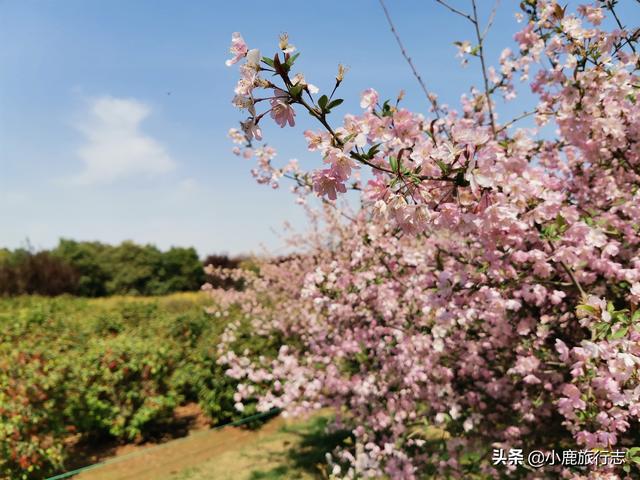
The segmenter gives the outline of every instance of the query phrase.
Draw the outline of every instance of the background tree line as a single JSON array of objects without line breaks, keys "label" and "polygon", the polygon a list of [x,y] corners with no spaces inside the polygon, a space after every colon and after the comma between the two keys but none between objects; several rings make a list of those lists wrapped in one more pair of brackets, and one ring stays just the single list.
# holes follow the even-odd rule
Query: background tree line
[{"label": "background tree line", "polygon": [[174,292],[198,290],[206,281],[216,286],[228,288],[237,286],[223,279],[206,275],[203,269],[204,265],[211,265],[232,268],[237,268],[244,259],[223,255],[211,255],[201,260],[194,248],[175,247],[162,251],[152,244],[140,245],[128,240],[116,246],[98,242],[81,242],[62,238],[54,249],[35,251],[29,247],[12,250],[0,248],[0,295],[10,296],[28,294],[52,295],[69,294],[88,297],[116,295],[162,295]]}]

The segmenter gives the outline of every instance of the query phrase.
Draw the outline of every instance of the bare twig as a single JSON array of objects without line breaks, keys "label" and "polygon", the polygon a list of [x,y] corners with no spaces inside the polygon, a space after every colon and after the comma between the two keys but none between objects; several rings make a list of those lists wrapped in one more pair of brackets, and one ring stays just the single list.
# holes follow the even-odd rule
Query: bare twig
[{"label": "bare twig", "polygon": [[478,44],[478,54],[481,64],[482,71],[485,90],[485,94],[490,120],[491,128],[495,138],[496,132],[495,118],[492,105],[491,98],[489,91],[489,81],[484,57],[483,46],[483,38],[480,32],[477,11],[476,0],[471,0],[473,11],[473,22]]},{"label": "bare twig", "polygon": [[[573,284],[579,292],[582,297],[586,297],[586,293],[578,280],[569,266],[568,266],[561,260],[552,259],[561,266],[570,279]],[[548,246],[551,250],[552,254],[556,254],[556,249],[551,240],[547,240],[546,242]],[[542,233],[541,227],[536,224],[538,232]]]},{"label": "bare twig", "polygon": [[423,80],[417,71],[411,59],[407,53],[385,5],[383,0],[379,0],[379,1],[391,30],[398,44],[403,56],[409,65],[415,78],[417,79],[427,99],[431,104],[437,119],[440,119],[439,109],[436,101],[430,94]]},{"label": "bare twig", "polygon": [[500,0],[496,0],[496,2],[495,2],[492,10],[487,24],[482,34],[482,38],[484,39],[492,26],[500,3]]},{"label": "bare twig", "polygon": [[583,298],[584,297],[586,296],[586,293],[572,271],[563,261],[559,261],[558,263],[562,266],[565,271],[570,278],[572,282],[578,290]]},{"label": "bare twig", "polygon": [[[614,17],[615,20],[620,29],[626,33],[626,28],[624,27],[615,10],[613,2],[607,2],[607,7],[611,12]],[[629,42],[628,44],[634,53],[637,53],[633,43]]]},{"label": "bare twig", "polygon": [[536,111],[538,110],[534,110],[530,111],[524,112],[503,125],[495,132],[499,133],[507,129],[514,124],[519,121],[523,119],[531,116],[539,112]]},{"label": "bare twig", "polygon": [[475,22],[473,18],[468,14],[461,11],[451,6],[444,1],[442,0],[434,0],[452,12],[465,18],[471,22],[473,23]]}]

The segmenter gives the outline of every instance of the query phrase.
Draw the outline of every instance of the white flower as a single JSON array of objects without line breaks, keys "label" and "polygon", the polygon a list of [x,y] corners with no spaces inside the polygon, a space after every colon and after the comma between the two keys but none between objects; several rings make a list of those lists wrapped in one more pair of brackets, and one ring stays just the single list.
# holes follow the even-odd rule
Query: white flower
[{"label": "white flower", "polygon": [[259,63],[261,58],[259,49],[252,49],[248,51],[246,58],[246,64],[256,69],[256,71],[259,67]]},{"label": "white flower", "polygon": [[456,404],[454,404],[449,411],[450,415],[451,415],[452,419],[456,420],[457,419],[460,417],[461,411],[460,406]]},{"label": "white flower", "polygon": [[297,73],[292,80],[293,85],[298,85],[298,84],[302,85],[307,88],[310,93],[312,94],[316,94],[319,92],[319,88],[312,84],[306,82],[306,81],[303,74],[301,73]]},{"label": "white flower", "polygon": [[473,427],[473,422],[471,418],[467,418],[464,422],[463,424],[463,428],[465,431],[466,432],[470,431]]},{"label": "white flower", "polygon": [[289,44],[288,33],[284,33],[280,35],[279,47],[285,54],[289,54],[295,51],[295,46],[291,44]]}]

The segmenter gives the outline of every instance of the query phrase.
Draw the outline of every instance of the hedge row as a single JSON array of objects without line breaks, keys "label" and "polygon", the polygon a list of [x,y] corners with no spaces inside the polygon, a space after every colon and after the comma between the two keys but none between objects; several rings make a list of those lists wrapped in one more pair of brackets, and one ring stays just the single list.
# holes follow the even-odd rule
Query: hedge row
[{"label": "hedge row", "polygon": [[236,385],[216,362],[216,343],[226,322],[238,316],[233,311],[214,319],[203,311],[208,299],[198,294],[180,294],[161,298],[118,298],[90,300],[64,297],[49,299],[38,297],[22,297],[0,300],[0,479],[33,479],[64,470],[65,440],[72,433],[93,439],[108,437],[128,441],[138,441],[168,426],[176,406],[196,400],[216,425],[252,414],[251,408],[240,415],[235,409],[233,397]]}]

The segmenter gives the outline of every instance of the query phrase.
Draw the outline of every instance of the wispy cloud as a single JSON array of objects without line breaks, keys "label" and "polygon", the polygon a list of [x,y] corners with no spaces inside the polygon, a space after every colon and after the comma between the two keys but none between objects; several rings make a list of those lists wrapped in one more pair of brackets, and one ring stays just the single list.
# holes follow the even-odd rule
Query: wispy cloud
[{"label": "wispy cloud", "polygon": [[108,183],[121,178],[139,175],[151,175],[168,172],[175,168],[175,163],[166,150],[158,141],[141,131],[140,124],[151,114],[151,109],[144,103],[134,99],[117,98],[106,96],[91,100],[87,120],[76,127],[86,136],[86,143],[76,152],[84,164],[84,170],[73,178],[74,182],[80,184]]}]

